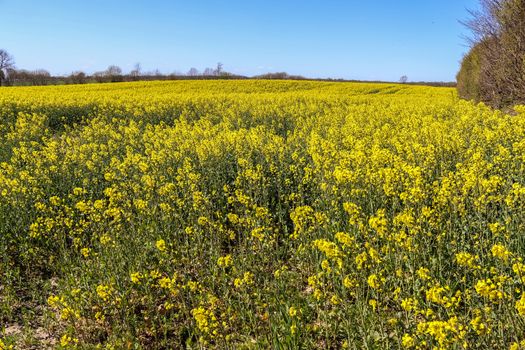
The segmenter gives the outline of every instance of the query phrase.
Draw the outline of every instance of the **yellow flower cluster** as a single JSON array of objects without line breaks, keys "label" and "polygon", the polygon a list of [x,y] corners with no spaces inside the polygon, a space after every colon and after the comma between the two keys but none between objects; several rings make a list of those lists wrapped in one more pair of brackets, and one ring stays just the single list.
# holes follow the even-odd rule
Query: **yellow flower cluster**
[{"label": "yellow flower cluster", "polygon": [[[48,327],[56,346],[86,348],[204,348],[208,349],[307,348],[520,349],[525,331],[525,176],[525,107],[507,113],[458,99],[453,89],[404,85],[301,81],[218,81],[143,82],[71,86],[0,88],[0,266],[1,280],[0,318],[4,324],[28,324],[32,330]],[[6,336],[0,347],[9,348],[20,340]]]}]

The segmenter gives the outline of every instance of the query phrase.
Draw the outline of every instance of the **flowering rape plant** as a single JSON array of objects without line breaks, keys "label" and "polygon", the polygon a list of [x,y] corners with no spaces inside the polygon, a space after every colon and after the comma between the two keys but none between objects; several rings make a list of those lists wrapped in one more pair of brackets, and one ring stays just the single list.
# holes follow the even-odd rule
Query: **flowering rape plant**
[{"label": "flowering rape plant", "polygon": [[525,108],[509,114],[457,99],[454,89],[403,85],[261,80],[257,81],[200,81],[144,82],[95,85],[3,88],[0,95],[0,313],[4,325],[25,324],[24,332],[0,334],[0,348],[46,347],[97,348],[308,348],[519,349],[525,344],[524,240],[525,212]]}]

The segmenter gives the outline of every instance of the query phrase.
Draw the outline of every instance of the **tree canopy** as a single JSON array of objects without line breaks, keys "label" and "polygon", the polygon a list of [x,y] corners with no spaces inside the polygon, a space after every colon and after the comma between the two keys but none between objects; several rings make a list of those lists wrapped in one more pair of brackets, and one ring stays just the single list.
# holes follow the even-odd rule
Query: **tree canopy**
[{"label": "tree canopy", "polygon": [[481,11],[471,11],[472,18],[464,24],[471,30],[473,35],[470,39],[472,45],[471,49],[463,58],[460,70],[457,75],[458,91],[460,97],[481,101],[498,108],[516,104],[525,104],[525,0],[481,0]]}]

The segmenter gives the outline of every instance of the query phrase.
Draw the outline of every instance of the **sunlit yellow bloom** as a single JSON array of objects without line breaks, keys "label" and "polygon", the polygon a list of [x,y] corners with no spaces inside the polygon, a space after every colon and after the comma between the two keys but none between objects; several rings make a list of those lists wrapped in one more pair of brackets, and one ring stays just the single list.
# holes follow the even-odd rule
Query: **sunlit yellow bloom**
[{"label": "sunlit yellow bloom", "polygon": [[379,276],[375,274],[371,274],[367,279],[367,282],[370,287],[374,289],[380,289],[381,285],[385,282],[385,278]]},{"label": "sunlit yellow bloom", "polygon": [[515,307],[520,315],[525,316],[525,294],[522,294],[521,298],[515,303]]},{"label": "sunlit yellow bloom", "polygon": [[112,293],[112,288],[106,285],[98,285],[96,288],[97,295],[103,300],[106,302],[108,301]]},{"label": "sunlit yellow bloom", "polygon": [[290,308],[289,306],[288,313],[290,317],[295,317],[297,314],[297,309],[295,307],[291,306]]},{"label": "sunlit yellow bloom", "polygon": [[507,261],[509,258],[511,254],[504,246],[500,244],[497,244],[492,246],[491,251],[493,256],[505,261]]},{"label": "sunlit yellow bloom", "polygon": [[415,300],[411,298],[407,298],[402,300],[401,305],[402,308],[407,311],[411,311],[415,309],[416,308],[418,304],[417,300]]},{"label": "sunlit yellow bloom", "polygon": [[134,272],[136,273],[131,273],[130,277],[132,282],[136,284],[140,283],[141,278],[143,277],[141,273],[139,272]]},{"label": "sunlit yellow bloom", "polygon": [[408,334],[404,334],[402,338],[402,346],[406,348],[411,348],[415,346],[415,340],[412,336]]},{"label": "sunlit yellow bloom", "polygon": [[230,266],[233,264],[233,260],[231,254],[229,254],[223,257],[219,257],[217,261],[217,266],[225,268]]},{"label": "sunlit yellow bloom", "polygon": [[90,249],[88,248],[82,248],[81,250],[81,254],[86,258],[88,258],[90,255]]},{"label": "sunlit yellow bloom", "polygon": [[423,280],[427,280],[430,279],[430,273],[429,269],[425,268],[421,267],[423,268],[419,268],[417,272],[418,276]]},{"label": "sunlit yellow bloom", "polygon": [[480,258],[478,257],[466,252],[463,252],[456,254],[456,261],[458,265],[475,269],[480,268],[480,266],[476,264],[476,260]]},{"label": "sunlit yellow bloom", "polygon": [[160,239],[156,241],[156,246],[159,251],[164,252],[166,251],[166,244],[164,240],[162,239]]}]

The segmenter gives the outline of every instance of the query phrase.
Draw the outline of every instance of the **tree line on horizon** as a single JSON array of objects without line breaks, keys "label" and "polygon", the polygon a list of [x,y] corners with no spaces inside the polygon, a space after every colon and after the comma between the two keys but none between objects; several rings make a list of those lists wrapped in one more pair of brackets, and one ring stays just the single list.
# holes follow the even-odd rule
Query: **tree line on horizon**
[{"label": "tree line on horizon", "polygon": [[135,64],[132,70],[127,73],[123,72],[122,68],[116,65],[111,65],[105,70],[96,72],[89,74],[82,71],[77,71],[73,72],[69,75],[55,76],[45,69],[29,70],[16,68],[13,56],[3,49],[0,49],[0,86],[34,86],[68,84],[106,83],[140,81],[163,80],[204,79],[289,79],[300,80],[308,78],[298,75],[291,75],[285,72],[267,73],[251,77],[235,74],[224,70],[222,63],[218,62],[215,68],[205,68],[202,72],[194,67],[190,68],[185,74],[177,71],[169,74],[164,74],[157,69],[152,71],[143,71],[140,63]]},{"label": "tree line on horizon", "polygon": [[525,104],[525,0],[480,0],[480,10],[471,12],[471,19],[464,23],[471,31],[473,35],[469,39],[472,49],[463,57],[460,70],[457,75],[457,86],[459,97],[485,103],[496,108],[503,108],[518,104]]},{"label": "tree line on horizon", "polygon": [[[44,69],[30,70],[16,68],[13,56],[5,50],[0,49],[0,86],[29,86],[98,83],[126,82],[137,81],[166,80],[203,79],[259,79],[292,80],[306,80],[352,82],[385,83],[395,83],[387,81],[366,81],[354,79],[324,78],[309,78],[299,75],[293,75],[286,72],[270,72],[250,77],[236,74],[224,70],[223,64],[219,62],[215,68],[205,68],[202,72],[192,66],[186,73],[176,72],[164,74],[158,70],[150,71],[143,71],[140,63],[135,64],[132,70],[125,74],[118,65],[110,65],[106,70],[95,72],[91,74],[81,71],[76,71],[68,75],[57,76]],[[408,76],[402,75],[398,82],[402,84],[417,85],[424,85],[440,87],[455,87],[455,82],[408,81]]]},{"label": "tree line on horizon", "polygon": [[134,67],[130,72],[126,73],[117,65],[110,65],[105,71],[98,71],[91,74],[81,71],[76,71],[66,76],[55,76],[45,69],[29,70],[15,68],[14,59],[6,50],[0,49],[0,86],[35,86],[44,85],[67,84],[101,83],[122,82],[149,80],[161,80],[182,79],[186,78],[195,79],[226,79],[233,78],[240,79],[245,77],[225,71],[222,63],[218,63],[215,68],[205,68],[202,72],[195,68],[191,68],[187,73],[175,72],[168,74],[164,74],[157,69],[153,71],[143,71],[139,62]]},{"label": "tree line on horizon", "polygon": [[54,76],[48,71],[44,69],[31,70],[19,69],[15,68],[14,59],[6,50],[0,49],[0,86],[33,86],[67,84],[104,83],[121,82],[159,80],[207,79],[277,79],[302,80],[308,78],[298,75],[291,75],[285,72],[271,72],[251,77],[235,74],[224,70],[223,64],[219,62],[215,68],[205,68],[202,72],[194,67],[190,68],[186,73],[176,72],[168,74],[163,74],[157,69],[153,71],[143,71],[140,63],[135,64],[134,68],[126,74],[118,65],[111,65],[105,70],[88,74],[82,71],[76,71],[66,76]]}]

